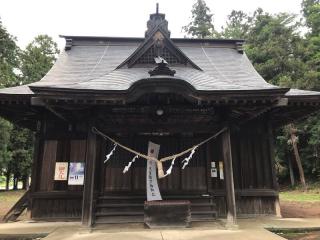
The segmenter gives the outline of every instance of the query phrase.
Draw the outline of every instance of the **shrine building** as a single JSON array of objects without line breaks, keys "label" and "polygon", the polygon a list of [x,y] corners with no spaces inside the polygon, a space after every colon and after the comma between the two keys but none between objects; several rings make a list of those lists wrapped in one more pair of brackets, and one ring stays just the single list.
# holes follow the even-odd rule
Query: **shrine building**
[{"label": "shrine building", "polygon": [[[35,131],[35,140],[31,187],[28,194],[31,218],[35,220],[71,220],[80,221],[87,226],[109,223],[144,222],[144,203],[146,199],[146,170],[147,160],[140,157],[131,162],[135,154],[119,146],[109,138],[138,153],[147,154],[149,141],[160,145],[158,159],[180,153],[187,149],[195,151],[176,158],[170,175],[158,178],[159,190],[164,200],[186,200],[191,202],[191,221],[206,221],[226,217],[229,223],[236,224],[237,217],[254,217],[263,215],[280,216],[279,196],[274,164],[274,129],[319,110],[320,93],[280,87],[267,83],[254,68],[243,50],[244,39],[205,39],[171,38],[165,14],[157,12],[150,15],[145,36],[140,38],[121,37],[62,36],[66,42],[64,50],[49,72],[39,81],[31,84],[8,88],[0,89],[0,115],[14,123]],[[164,174],[170,167],[173,159],[162,164]],[[183,160],[189,156],[188,164],[182,170]],[[122,172],[129,162],[133,164],[127,172]],[[197,148],[192,148],[212,136],[212,138]]]}]

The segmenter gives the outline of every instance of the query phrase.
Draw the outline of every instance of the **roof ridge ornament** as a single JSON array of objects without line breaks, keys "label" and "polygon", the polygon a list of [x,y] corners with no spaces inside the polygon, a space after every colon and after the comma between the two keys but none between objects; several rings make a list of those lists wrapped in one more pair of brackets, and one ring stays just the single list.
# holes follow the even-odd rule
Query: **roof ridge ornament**
[{"label": "roof ridge ornament", "polygon": [[163,33],[169,37],[170,37],[170,32],[168,29],[168,22],[165,18],[165,14],[161,13],[159,13],[159,3],[156,3],[156,13],[152,14],[150,14],[150,18],[147,23],[147,31],[145,32],[145,36],[146,38],[150,36],[155,28],[160,28],[163,32]]},{"label": "roof ridge ornament", "polygon": [[73,42],[72,38],[67,38],[66,37],[65,42],[66,40],[65,51],[71,50],[73,43]]},{"label": "roof ridge ornament", "polygon": [[164,75],[175,76],[173,75],[177,72],[176,71],[169,68],[167,61],[163,58],[159,56],[158,56],[154,58],[155,62],[158,65],[152,70],[151,70],[147,72],[151,75],[149,76]]},{"label": "roof ridge ornament", "polygon": [[157,4],[156,13],[150,15],[150,19],[148,22],[148,28],[145,39],[131,55],[116,68],[116,70],[126,65],[129,69],[130,68],[137,64],[153,64],[152,59],[159,56],[166,58],[166,62],[168,62],[171,64],[179,64],[192,67],[198,70],[202,71],[202,69],[198,66],[182,52],[170,38],[170,32],[167,27],[168,23],[165,19],[165,14],[159,13],[159,8]]}]

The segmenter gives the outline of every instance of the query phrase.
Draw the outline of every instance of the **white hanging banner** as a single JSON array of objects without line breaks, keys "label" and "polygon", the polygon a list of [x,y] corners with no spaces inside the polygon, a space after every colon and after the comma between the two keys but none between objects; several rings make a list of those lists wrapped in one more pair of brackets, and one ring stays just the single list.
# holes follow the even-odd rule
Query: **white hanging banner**
[{"label": "white hanging banner", "polygon": [[[156,161],[151,160],[147,160],[146,180],[147,197],[147,201],[162,200],[162,198],[159,189],[157,179],[157,165]],[[160,149],[160,145],[150,142],[148,144],[148,156],[152,156],[153,157],[158,158],[159,151]]]}]

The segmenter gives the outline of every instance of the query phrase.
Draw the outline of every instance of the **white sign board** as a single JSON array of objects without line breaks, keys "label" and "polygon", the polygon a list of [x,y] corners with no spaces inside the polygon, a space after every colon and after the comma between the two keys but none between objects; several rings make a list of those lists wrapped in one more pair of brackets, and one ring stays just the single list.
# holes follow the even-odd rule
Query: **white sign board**
[{"label": "white sign board", "polygon": [[56,162],[55,167],[55,171],[54,180],[57,181],[63,181],[67,180],[68,166],[68,162]]},{"label": "white sign board", "polygon": [[84,162],[70,162],[69,173],[68,181],[68,185],[83,185],[84,181]]},{"label": "white sign board", "polygon": [[[147,199],[147,201],[163,200],[162,199],[159,189],[157,179],[157,165],[155,161],[151,160],[147,160],[146,179]],[[150,142],[149,141],[148,148],[148,156],[152,156],[153,157],[158,158],[159,151],[160,149],[160,145]]]},{"label": "white sign board", "polygon": [[211,168],[211,177],[216,178],[217,176],[217,169],[215,168]]}]

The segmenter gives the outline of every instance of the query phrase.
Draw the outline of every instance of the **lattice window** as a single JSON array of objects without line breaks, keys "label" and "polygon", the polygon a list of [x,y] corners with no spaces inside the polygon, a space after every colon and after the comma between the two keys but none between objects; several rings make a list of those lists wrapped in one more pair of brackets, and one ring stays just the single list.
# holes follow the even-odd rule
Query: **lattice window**
[{"label": "lattice window", "polygon": [[[151,47],[150,49],[141,56],[137,62],[137,64],[155,64],[154,58],[157,56],[156,52],[154,47]],[[167,48],[164,48],[162,52],[161,57],[162,57],[170,64],[180,63],[178,58],[173,55]]]},{"label": "lattice window", "polygon": [[154,59],[156,55],[154,47],[152,47],[140,57],[137,62],[139,64],[153,64],[155,63]]},{"label": "lattice window", "polygon": [[160,57],[162,57],[170,64],[179,63],[179,61],[175,56],[171,54],[167,48],[164,48],[163,51],[162,55],[164,55]]}]

